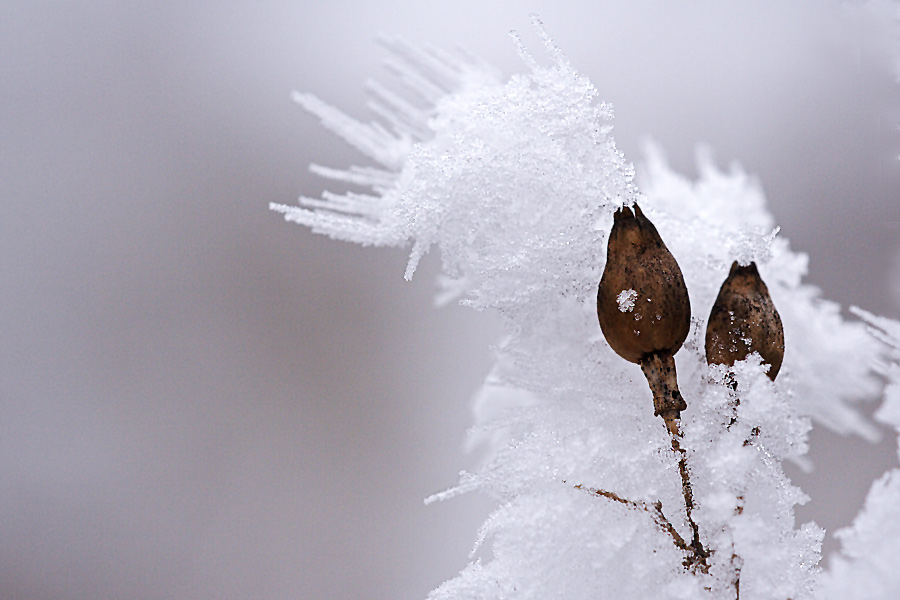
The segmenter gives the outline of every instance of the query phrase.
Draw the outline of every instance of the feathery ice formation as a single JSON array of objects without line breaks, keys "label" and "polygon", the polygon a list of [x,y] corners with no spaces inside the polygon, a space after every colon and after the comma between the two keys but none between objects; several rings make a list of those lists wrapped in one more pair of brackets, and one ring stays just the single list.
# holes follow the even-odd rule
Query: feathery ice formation
[{"label": "feathery ice formation", "polygon": [[[494,496],[499,504],[480,532],[470,565],[432,593],[431,598],[575,598],[590,597],[733,598],[739,582],[741,598],[808,598],[816,584],[821,530],[811,524],[796,528],[792,508],[805,497],[785,476],[780,465],[786,459],[803,460],[809,421],[804,414],[839,431],[873,438],[875,430],[858,413],[852,403],[881,394],[881,383],[871,367],[886,351],[860,324],[843,320],[836,305],[821,300],[816,289],[802,283],[807,260],[777,234],[758,185],[741,171],[722,172],[701,156],[699,180],[689,181],[671,170],[652,147],[639,194],[632,166],[617,149],[612,134],[612,110],[536,24],[551,60],[543,66],[515,39],[528,69],[502,83],[491,68],[471,58],[381,40],[392,55],[390,66],[414,97],[410,100],[372,83],[374,122],[359,123],[307,93],[294,99],[367,157],[367,166],[338,169],[315,166],[311,170],[355,191],[301,199],[298,206],[272,205],[288,219],[331,237],[368,245],[412,246],[406,278],[431,246],[438,247],[446,279],[444,294],[479,309],[497,309],[509,331],[497,349],[497,362],[477,400],[478,413],[490,416],[476,425],[473,440],[491,440],[483,465],[435,500],[477,488]],[[678,453],[655,417],[651,395],[638,366],[622,359],[600,333],[595,302],[607,259],[603,250],[617,210],[639,204],[677,260],[689,295],[683,299],[685,314],[695,311],[686,332],[682,311],[668,343],[676,350],[681,391],[689,401],[681,416],[681,449],[690,458],[694,513],[686,515]],[[778,382],[766,376],[765,357],[753,352],[729,368],[741,397],[737,406],[719,368],[706,365],[704,322],[733,261],[757,264],[783,322],[785,353]],[[635,318],[621,293],[640,288],[613,288],[611,310]],[[700,564],[690,561],[692,536],[710,551]]]}]

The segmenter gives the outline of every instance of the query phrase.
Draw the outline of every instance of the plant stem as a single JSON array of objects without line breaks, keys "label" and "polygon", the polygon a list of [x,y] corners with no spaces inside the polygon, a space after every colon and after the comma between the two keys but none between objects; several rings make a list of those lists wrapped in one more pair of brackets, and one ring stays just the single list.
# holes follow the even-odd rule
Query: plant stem
[{"label": "plant stem", "polygon": [[663,416],[670,434],[672,447],[678,456],[678,465],[682,483],[682,491],[685,503],[686,517],[692,532],[692,537],[690,545],[693,555],[692,566],[698,566],[704,573],[708,572],[709,566],[707,560],[709,553],[703,546],[699,534],[699,529],[693,518],[693,493],[689,475],[686,452],[681,446],[680,442],[681,436],[679,428],[680,419],[667,419]]},{"label": "plant stem", "polygon": [[670,352],[657,352],[644,356],[639,363],[653,394],[654,414],[663,418],[669,431],[674,435],[678,435],[677,422],[680,418],[681,411],[686,409],[687,405],[678,388],[674,358]]},{"label": "plant stem", "polygon": [[691,566],[696,566],[706,573],[709,567],[707,560],[709,554],[700,541],[699,529],[693,518],[693,494],[685,450],[681,446],[680,413],[688,407],[678,388],[674,358],[670,352],[656,352],[645,356],[639,363],[653,394],[654,414],[662,418],[670,435],[671,446],[678,457],[678,467],[682,482],[682,489],[685,505],[686,517],[692,532],[690,547],[692,554]]}]

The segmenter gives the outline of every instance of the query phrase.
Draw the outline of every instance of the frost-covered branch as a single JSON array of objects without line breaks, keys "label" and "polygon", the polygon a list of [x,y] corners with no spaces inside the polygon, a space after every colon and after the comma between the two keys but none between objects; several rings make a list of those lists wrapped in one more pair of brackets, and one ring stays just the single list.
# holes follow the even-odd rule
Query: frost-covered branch
[{"label": "frost-covered branch", "polygon": [[[536,22],[550,61],[544,66],[514,37],[527,70],[503,83],[490,67],[473,59],[384,39],[392,68],[419,105],[374,83],[372,108],[379,120],[360,124],[307,93],[294,95],[301,105],[378,165],[345,169],[313,167],[316,173],[359,189],[300,201],[298,206],[273,205],[285,218],[336,238],[364,244],[412,246],[405,276],[411,278],[422,255],[437,246],[443,266],[443,299],[498,312],[507,330],[496,351],[496,364],[477,399],[474,439],[489,446],[484,464],[434,500],[478,489],[494,497],[498,505],[481,530],[471,564],[432,593],[433,600],[456,598],[810,598],[820,590],[819,550],[823,531],[811,523],[796,527],[793,508],[807,498],[783,473],[783,460],[804,461],[810,418],[839,431],[874,438],[877,431],[857,412],[854,402],[879,396],[889,350],[860,323],[848,322],[804,280],[807,259],[780,236],[756,182],[737,168],[723,173],[702,153],[696,182],[672,172],[658,148],[648,147],[646,179],[636,186],[633,167],[617,149],[612,134],[612,110]],[[681,298],[663,302],[665,293],[625,282],[629,272],[652,263],[646,257],[611,258],[616,222],[638,204],[679,269],[678,278],[663,259],[662,280],[679,282]],[[727,343],[710,353],[709,329],[738,336]],[[872,494],[900,500],[895,477]],[[847,569],[864,564],[879,568],[873,558],[851,551]],[[623,345],[604,326],[604,305],[615,330],[632,337]],[[670,338],[655,338],[661,324],[674,317]],[[754,305],[739,319],[740,305],[752,291]],[[662,344],[629,353],[650,337]],[[746,348],[739,357],[730,350],[735,338]],[[605,290],[601,278],[621,267]],[[866,526],[857,524],[857,536],[868,537]],[[768,329],[777,315],[783,330]],[[764,298],[779,309],[773,317]]]},{"label": "frost-covered branch", "polygon": [[[580,484],[573,486],[577,489],[585,491],[596,496],[606,498],[612,501],[620,503],[635,509],[642,510],[648,513],[656,525],[662,530],[672,537],[673,543],[681,550],[686,553],[691,553],[693,550],[685,541],[664,514],[661,501],[656,501],[652,505],[645,502],[637,502],[625,499],[612,492],[593,488],[586,488]],[[689,559],[685,559],[685,566],[689,567],[696,561]],[[698,561],[700,557],[694,556]]]}]

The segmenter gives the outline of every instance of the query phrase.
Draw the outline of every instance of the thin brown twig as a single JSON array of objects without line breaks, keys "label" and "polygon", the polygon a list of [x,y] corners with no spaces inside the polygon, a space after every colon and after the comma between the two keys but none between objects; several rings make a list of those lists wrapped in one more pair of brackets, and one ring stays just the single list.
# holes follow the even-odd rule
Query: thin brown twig
[{"label": "thin brown twig", "polygon": [[[736,600],[740,600],[740,583],[743,563],[743,559],[734,551],[734,542],[732,539],[732,552],[731,561],[734,571],[734,584],[736,595]],[[755,439],[757,439],[760,433],[759,427],[754,426],[752,429],[749,437],[743,443],[744,447],[752,445]],[[735,515],[742,515],[745,501],[744,494],[737,495],[737,505],[735,509]],[[733,424],[736,420],[736,417],[732,422]]]},{"label": "thin brown twig", "polygon": [[[740,583],[743,564],[743,560],[734,550],[734,542],[732,537],[732,548],[731,563],[734,570],[734,585],[736,594],[735,599],[740,600]],[[744,495],[737,496],[738,503],[734,513],[739,516],[743,513],[744,505]]]},{"label": "thin brown twig", "polygon": [[623,498],[612,492],[595,488],[590,488],[580,484],[573,486],[577,489],[585,491],[596,496],[600,496],[633,508],[646,511],[651,517],[658,527],[671,536],[675,545],[684,552],[691,552],[690,548],[683,538],[665,516],[662,510],[662,504],[659,500],[651,505],[644,502],[637,502]]},{"label": "thin brown twig", "polygon": [[690,566],[697,567],[704,573],[708,572],[709,566],[707,559],[710,554],[704,547],[700,539],[699,529],[693,518],[693,493],[687,463],[687,455],[680,443],[681,436],[678,418],[666,418],[665,422],[671,438],[671,446],[678,456],[678,467],[682,482],[682,490],[685,503],[686,517],[692,533],[692,538],[689,546],[692,552],[692,560]]}]

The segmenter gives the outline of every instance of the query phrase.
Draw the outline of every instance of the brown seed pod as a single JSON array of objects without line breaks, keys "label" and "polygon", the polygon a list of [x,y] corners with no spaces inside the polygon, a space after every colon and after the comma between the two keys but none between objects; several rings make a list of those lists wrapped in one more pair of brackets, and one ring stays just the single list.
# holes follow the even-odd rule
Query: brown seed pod
[{"label": "brown seed pod", "polygon": [[690,301],[681,270],[653,225],[635,203],[634,212],[626,206],[616,211],[608,243],[607,261],[598,289],[597,309],[600,327],[613,350],[628,361],[640,364],[654,395],[655,414],[663,416],[667,422],[678,417],[686,405],[677,388],[673,355],[683,344],[690,328]]},{"label": "brown seed pod", "polygon": [[774,381],[782,365],[784,354],[784,334],[781,319],[772,301],[767,287],[760,276],[755,261],[743,267],[734,262],[726,279],[722,285],[711,311],[708,323],[705,342],[707,364],[723,364],[732,367],[736,361],[744,360],[750,353],[757,352],[769,366],[768,376]]}]

